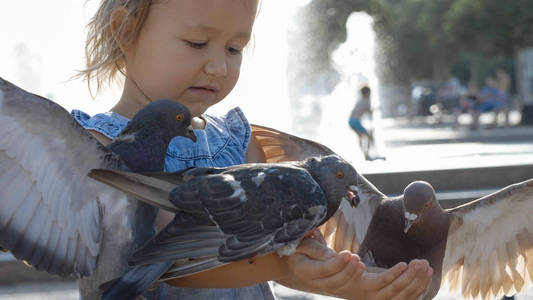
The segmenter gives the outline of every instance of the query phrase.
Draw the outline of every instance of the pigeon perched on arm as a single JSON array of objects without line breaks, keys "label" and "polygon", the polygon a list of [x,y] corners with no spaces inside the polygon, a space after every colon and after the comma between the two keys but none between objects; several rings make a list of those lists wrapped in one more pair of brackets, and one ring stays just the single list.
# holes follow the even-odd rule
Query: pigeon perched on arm
[{"label": "pigeon perched on arm", "polygon": [[464,298],[476,298],[491,299],[504,295],[512,295],[530,286],[533,272],[533,179],[512,185],[492,194],[453,209],[443,210],[437,200],[432,186],[426,182],[414,182],[406,187],[403,196],[385,201],[377,208],[358,253],[363,262],[381,267],[388,268],[401,261],[409,261],[416,258],[426,258],[434,270],[429,290],[423,299],[432,299],[438,292],[442,280],[448,281],[453,292],[460,289]]},{"label": "pigeon perched on arm", "polygon": [[87,173],[93,168],[103,168],[133,171],[162,171],[167,145],[173,137],[179,135],[195,139],[190,124],[190,113],[185,106],[171,100],[158,100],[146,106],[134,117],[120,136],[106,148],[98,142],[84,129],[60,106],[44,98],[27,92],[0,78],[0,207],[0,247],[11,251],[13,255],[38,269],[54,274],[79,278],[80,292],[83,299],[99,299],[98,285],[119,275],[127,269],[127,260],[133,251],[140,246],[154,234],[153,226],[156,210],[88,177]]},{"label": "pigeon perched on arm", "polygon": [[[338,252],[344,250],[348,250],[354,253],[359,249],[360,241],[363,240],[372,217],[377,208],[386,196],[382,193],[360,173],[358,173],[357,185],[355,186],[357,197],[357,206],[349,206],[346,202],[342,202],[337,212],[324,224],[320,228],[328,246]],[[263,152],[266,162],[276,162],[302,160],[311,156],[322,156],[335,154],[332,150],[322,144],[273,129],[268,127],[252,124],[252,135],[257,141]]]},{"label": "pigeon perched on arm", "polygon": [[244,164],[223,168],[193,168],[177,173],[138,174],[105,170],[94,170],[89,174],[93,178],[109,184],[150,204],[159,203],[159,207],[176,212],[175,218],[161,232],[130,259],[130,264],[139,266],[129,271],[121,278],[104,286],[107,290],[104,294],[104,299],[124,299],[134,297],[160,278],[167,279],[185,276],[231,262],[276,251],[281,255],[291,255],[304,235],[324,222],[336,212],[341,201],[345,199],[353,205],[356,198],[354,191],[358,176],[352,166],[336,155],[321,157],[312,157],[300,162]]}]

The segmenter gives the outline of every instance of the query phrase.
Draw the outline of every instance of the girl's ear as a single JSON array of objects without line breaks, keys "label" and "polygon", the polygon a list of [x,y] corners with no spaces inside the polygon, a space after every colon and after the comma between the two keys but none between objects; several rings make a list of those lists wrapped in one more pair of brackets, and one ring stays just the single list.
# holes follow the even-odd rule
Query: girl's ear
[{"label": "girl's ear", "polygon": [[121,7],[114,10],[110,18],[110,24],[112,35],[116,43],[118,44],[125,56],[131,56],[134,50],[135,36],[134,36],[136,24],[137,21],[135,16],[129,14],[127,8]]}]

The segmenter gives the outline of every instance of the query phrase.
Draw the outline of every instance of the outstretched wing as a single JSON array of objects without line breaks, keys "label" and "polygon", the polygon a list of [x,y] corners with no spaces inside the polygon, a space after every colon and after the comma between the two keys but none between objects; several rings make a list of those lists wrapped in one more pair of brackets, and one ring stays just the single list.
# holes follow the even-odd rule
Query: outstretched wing
[{"label": "outstretched wing", "polygon": [[350,205],[346,201],[342,201],[338,211],[331,219],[320,228],[328,244],[328,246],[337,251],[348,250],[355,254],[358,251],[361,243],[366,235],[369,226],[373,215],[381,203],[386,197],[365,178],[359,174],[358,177],[358,183],[356,187],[359,199],[359,204],[355,208]]},{"label": "outstretched wing", "polygon": [[265,156],[267,163],[274,163],[288,161],[297,161],[305,159],[312,156],[327,156],[325,155],[336,154],[327,147],[323,145],[313,141],[297,137],[274,129],[258,125],[251,124],[252,134],[256,139],[262,150]]},{"label": "outstretched wing", "polygon": [[60,106],[44,98],[27,92],[0,78],[0,246],[10,251],[19,259],[27,261],[30,265],[53,274],[83,276],[91,274],[95,267],[102,240],[102,208],[100,202],[109,197],[114,197],[119,193],[85,176],[94,167],[116,168],[117,158],[94,139]]},{"label": "outstretched wing", "polygon": [[[355,253],[358,249],[360,244],[364,238],[374,212],[377,208],[385,196],[365,178],[359,174],[357,189],[360,202],[356,208],[351,207],[346,201],[342,202],[337,213],[326,222],[320,229],[328,243],[328,246],[338,251],[345,250],[349,250]],[[252,134],[256,139],[264,154],[266,162],[277,162],[301,160],[311,156],[323,156],[335,153],[327,147],[319,143],[305,139],[270,128],[252,124]]]},{"label": "outstretched wing", "polygon": [[511,295],[530,286],[533,278],[533,179],[509,186],[499,191],[462,206],[449,210],[452,216],[443,264],[443,279],[448,281],[452,290],[461,290],[463,296],[473,298],[481,296],[485,299],[490,299],[500,297],[504,294]]}]

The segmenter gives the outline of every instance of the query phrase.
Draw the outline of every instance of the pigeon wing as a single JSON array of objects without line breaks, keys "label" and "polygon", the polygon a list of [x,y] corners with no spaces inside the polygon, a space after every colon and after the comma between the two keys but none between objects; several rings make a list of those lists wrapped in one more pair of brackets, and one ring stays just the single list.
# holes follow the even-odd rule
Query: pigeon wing
[{"label": "pigeon wing", "polygon": [[[310,230],[318,225],[326,213],[325,197],[322,191],[305,170],[288,166],[279,168],[265,167],[253,167],[249,170],[241,168],[233,174],[223,173],[196,178],[176,188],[172,193],[174,198],[172,202],[183,212],[168,226],[150,243],[134,256],[132,263],[137,264],[154,263],[171,260],[217,258],[219,262],[230,262],[276,250],[286,243],[297,240]],[[187,268],[187,262],[180,267]]]},{"label": "pigeon wing", "polygon": [[292,135],[270,128],[258,125],[252,124],[252,135],[256,140],[260,146],[268,163],[273,163],[289,161],[297,161],[305,159],[312,156],[324,156],[335,153],[327,147],[319,143]]},{"label": "pigeon wing", "polygon": [[90,167],[115,168],[119,160],[104,147],[94,139],[60,106],[44,98],[27,92],[0,78],[0,207],[0,246],[12,252],[17,258],[25,261],[36,268],[53,274],[83,276],[90,275],[95,268],[102,241],[102,208],[100,201],[117,196],[117,192],[86,177]]},{"label": "pigeon wing", "polygon": [[461,290],[464,297],[471,298],[481,296],[485,299],[500,298],[503,294],[511,295],[530,286],[533,278],[533,179],[515,184],[465,205],[447,211],[452,215],[443,264],[443,279],[448,281],[452,290]]},{"label": "pigeon wing", "polygon": [[[342,201],[338,211],[324,224],[320,228],[329,246],[337,251],[348,250],[354,253],[358,250],[360,244],[363,240],[373,215],[375,211],[385,196],[365,178],[359,174],[357,189],[360,200],[359,205],[355,208],[349,205],[346,201]],[[305,139],[270,128],[258,125],[252,124],[252,134],[255,138],[263,152],[266,162],[272,163],[279,162],[301,160],[311,156],[323,156],[335,153],[327,147],[319,143]]]}]

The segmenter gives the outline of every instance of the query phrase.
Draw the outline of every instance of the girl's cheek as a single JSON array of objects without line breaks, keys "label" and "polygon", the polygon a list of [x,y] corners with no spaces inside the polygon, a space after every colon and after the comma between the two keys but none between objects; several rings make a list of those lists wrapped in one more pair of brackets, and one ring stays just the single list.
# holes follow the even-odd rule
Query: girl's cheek
[{"label": "girl's cheek", "polygon": [[242,57],[240,56],[235,58],[230,61],[231,68],[232,74],[233,72],[238,79],[242,62]]}]

